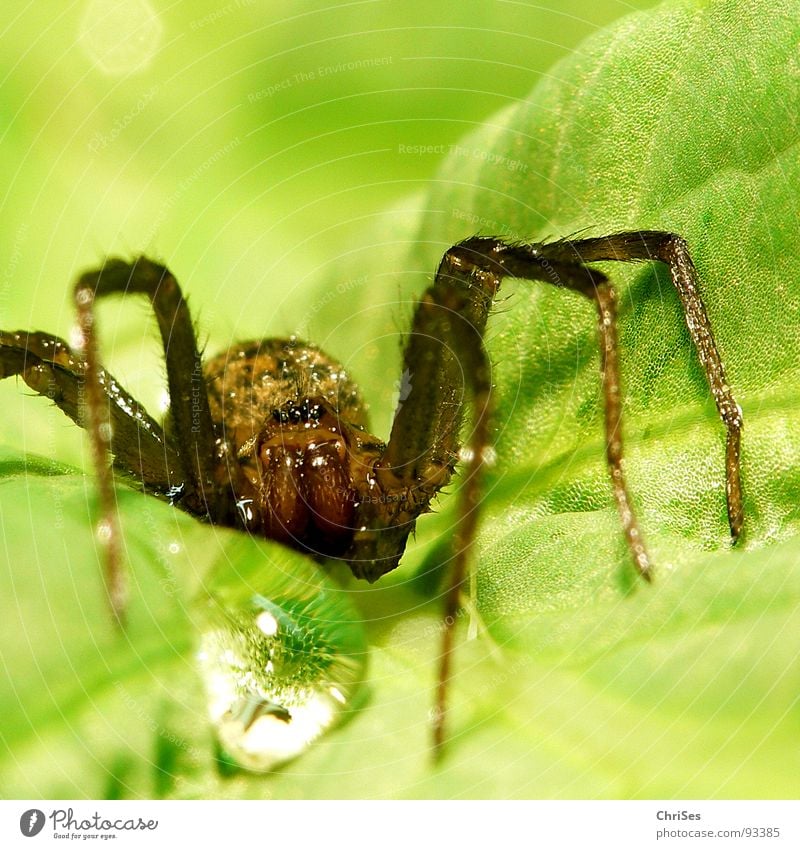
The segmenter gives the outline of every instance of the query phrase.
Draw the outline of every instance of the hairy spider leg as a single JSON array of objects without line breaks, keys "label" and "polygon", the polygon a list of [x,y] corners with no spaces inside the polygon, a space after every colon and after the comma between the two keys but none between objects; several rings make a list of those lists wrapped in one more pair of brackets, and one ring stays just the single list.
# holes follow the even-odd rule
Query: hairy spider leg
[{"label": "hairy spider leg", "polygon": [[[12,332],[0,331],[0,378],[19,376],[37,393],[50,399],[79,426],[87,427],[85,361],[63,340],[50,334],[22,331]],[[183,477],[181,460],[169,443],[161,427],[119,384],[112,375],[102,370],[98,373],[98,383],[108,411],[112,433],[111,449],[116,467],[139,478],[150,492],[168,493]],[[122,616],[125,600],[124,575],[106,558],[106,584],[113,611],[118,618]],[[108,516],[103,503],[104,519]]]},{"label": "hairy spider leg", "polygon": [[[85,364],[63,339],[50,334],[22,331],[12,332],[0,331],[0,379],[18,375],[38,394],[48,398],[80,427],[85,427],[84,380]],[[161,427],[136,400],[131,397],[108,371],[101,371],[100,381],[109,406],[113,434],[112,449],[115,466],[143,481],[148,491],[164,495],[180,483],[182,474],[180,459],[167,440]]]},{"label": "hairy spider leg", "polygon": [[719,413],[727,431],[726,454],[726,496],[729,525],[733,541],[737,541],[743,526],[743,503],[740,466],[740,436],[743,425],[742,412],[731,391],[706,310],[699,291],[697,273],[685,240],[676,234],[659,231],[631,231],[602,237],[570,241],[561,241],[538,246],[542,255],[555,260],[577,263],[604,261],[658,261],[668,266],[672,280],[682,305],[687,326]]},{"label": "hairy spider leg", "polygon": [[[379,469],[385,488],[416,487],[431,497],[446,483],[458,453],[458,437],[463,399],[453,387],[468,385],[476,412],[466,454],[467,467],[461,493],[461,503],[449,583],[445,593],[443,637],[433,726],[434,752],[440,753],[445,739],[445,720],[453,651],[454,629],[462,587],[468,571],[470,549],[476,532],[481,491],[482,469],[490,453],[491,367],[482,339],[487,319],[502,278],[511,276],[555,282],[596,300],[600,316],[608,453],[614,487],[627,540],[638,571],[648,579],[650,567],[622,475],[621,413],[613,290],[604,275],[578,264],[543,261],[528,253],[521,265],[513,247],[497,239],[475,237],[451,248],[444,256],[434,280],[417,307],[404,363],[405,372],[411,375],[411,393],[395,417],[390,439]],[[437,416],[421,417],[420,409],[438,410]]]},{"label": "hairy spider leg", "polygon": [[[380,465],[386,488],[416,487],[428,494],[447,482],[447,474],[436,480],[435,468],[450,468],[447,457],[454,458],[461,419],[461,401],[453,396],[452,383],[445,379],[458,362],[463,368],[462,381],[471,389],[475,411],[473,430],[469,442],[468,465],[456,538],[457,545],[446,595],[443,639],[434,724],[434,750],[440,752],[445,736],[446,697],[451,670],[455,620],[477,522],[481,471],[489,449],[490,365],[481,339],[492,302],[503,277],[534,279],[572,290],[595,301],[598,310],[607,454],[613,489],[628,546],[637,572],[650,581],[651,567],[627,490],[622,467],[621,398],[616,323],[616,294],[607,276],[586,266],[583,262],[607,260],[658,260],[668,265],[685,311],[687,323],[721,416],[729,431],[726,461],[728,515],[734,541],[743,525],[738,449],[742,414],[732,397],[696,282],[696,273],[683,240],[673,234],[639,230],[598,239],[512,246],[496,238],[473,237],[446,251],[434,281],[419,303],[404,363],[406,372],[413,375],[411,392],[395,418],[390,440]],[[440,409],[427,426],[420,409]],[[452,348],[451,353],[442,353],[442,343]],[[431,393],[438,394],[431,407]]]},{"label": "hairy spider leg", "polygon": [[171,449],[177,455],[184,498],[200,502],[192,512],[214,514],[215,489],[212,483],[215,438],[202,366],[188,307],[175,277],[164,267],[140,256],[133,264],[116,259],[109,260],[101,269],[81,275],[74,288],[83,357],[87,413],[86,422],[92,444],[105,527],[106,558],[109,587],[113,587],[112,608],[119,619],[125,606],[119,532],[114,500],[112,475],[107,464],[107,452],[113,449],[113,421],[109,421],[109,405],[104,397],[99,360],[94,306],[96,299],[113,294],[136,293],[149,297],[159,328],[165,355],[170,403]]},{"label": "hairy spider leg", "polygon": [[389,442],[376,471],[385,491],[410,493],[409,500],[418,502],[417,514],[422,513],[436,493],[449,482],[459,456],[459,436],[464,400],[462,387],[466,386],[472,397],[475,412],[468,452],[461,452],[466,464],[455,538],[455,553],[449,584],[445,591],[443,643],[433,720],[434,754],[440,754],[444,740],[446,700],[453,644],[453,624],[460,605],[459,598],[467,567],[469,550],[476,531],[481,493],[481,470],[490,447],[491,365],[483,344],[483,332],[500,279],[496,269],[465,262],[455,248],[444,256],[432,286],[424,293],[416,309],[404,359],[404,374],[408,375],[410,393],[395,415]]}]

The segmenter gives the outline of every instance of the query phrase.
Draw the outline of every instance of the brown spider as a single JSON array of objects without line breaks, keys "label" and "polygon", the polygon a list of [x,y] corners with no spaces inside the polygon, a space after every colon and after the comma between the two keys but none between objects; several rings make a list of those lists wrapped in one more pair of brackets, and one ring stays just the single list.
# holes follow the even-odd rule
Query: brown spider
[{"label": "brown spider", "polygon": [[[108,591],[115,615],[123,617],[125,590],[108,452],[113,454],[113,465],[139,479],[147,492],[163,496],[194,516],[278,540],[320,558],[344,559],[357,577],[373,581],[397,567],[417,519],[451,479],[460,455],[466,466],[455,538],[455,554],[446,595],[445,623],[434,725],[434,742],[438,751],[444,737],[445,700],[453,643],[453,627],[479,515],[482,467],[490,460],[491,370],[483,339],[485,324],[503,277],[541,280],[592,298],[598,307],[608,464],[624,533],[637,572],[650,581],[652,567],[637,525],[623,476],[615,293],[606,275],[585,265],[596,261],[660,261],[669,267],[691,335],[727,433],[726,469],[728,518],[734,542],[743,526],[739,465],[741,412],[731,393],[697,286],[696,272],[683,238],[666,232],[636,231],[589,239],[522,244],[475,236],[446,251],[433,281],[418,303],[404,357],[404,369],[414,377],[410,392],[396,412],[388,444],[371,435],[358,391],[340,364],[315,347],[294,339],[270,339],[240,344],[203,364],[186,302],[169,270],[143,257],[132,263],[111,259],[99,270],[82,275],[74,288],[81,336],[80,352],[72,350],[63,340],[43,333],[0,332],[0,378],[19,374],[37,393],[48,396],[91,436],[103,511]],[[96,298],[127,291],[146,295],[152,303],[163,341],[171,406],[163,429],[98,363],[94,306]],[[475,416],[467,449],[459,454],[463,380],[467,380]]]}]

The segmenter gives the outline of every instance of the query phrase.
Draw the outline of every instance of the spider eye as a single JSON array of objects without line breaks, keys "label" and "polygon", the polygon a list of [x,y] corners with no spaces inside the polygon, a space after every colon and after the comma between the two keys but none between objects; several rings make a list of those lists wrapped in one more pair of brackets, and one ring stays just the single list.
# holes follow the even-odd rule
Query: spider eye
[{"label": "spider eye", "polygon": [[316,400],[305,397],[298,400],[290,399],[281,407],[272,411],[272,417],[274,421],[282,425],[312,424],[317,425],[325,413],[323,406]]}]

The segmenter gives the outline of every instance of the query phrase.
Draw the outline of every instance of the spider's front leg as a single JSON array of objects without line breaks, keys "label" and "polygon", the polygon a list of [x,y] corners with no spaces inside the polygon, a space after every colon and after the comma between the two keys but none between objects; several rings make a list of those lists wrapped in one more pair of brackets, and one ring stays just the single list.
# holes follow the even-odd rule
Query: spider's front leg
[{"label": "spider's front leg", "polygon": [[538,246],[538,257],[573,266],[588,262],[611,261],[635,262],[657,261],[667,265],[674,285],[680,299],[689,333],[703,369],[720,417],[727,429],[726,458],[726,496],[729,525],[733,541],[737,541],[743,526],[743,502],[740,469],[740,436],[743,425],[742,412],[731,391],[706,310],[698,288],[697,273],[685,240],[676,234],[660,231],[633,231],[617,233],[608,236],[572,241],[565,240]]},{"label": "spider's front leg", "polygon": [[[110,419],[111,443],[115,466],[141,481],[147,490],[156,493],[169,493],[181,485],[184,475],[181,459],[171,445],[162,429],[107,371],[99,371],[98,378],[101,394]],[[63,339],[45,333],[20,331],[14,332],[0,331],[0,378],[19,376],[38,394],[50,399],[79,426],[88,428],[86,402],[86,363]],[[106,582],[112,609],[117,617],[121,617],[125,600],[123,576],[114,560],[108,559]],[[100,470],[101,478],[111,477],[105,463]]]},{"label": "spider's front leg", "polygon": [[[444,717],[452,651],[453,629],[467,568],[469,551],[476,531],[481,490],[481,470],[490,453],[491,366],[483,342],[484,328],[501,276],[496,267],[478,266],[451,249],[445,256],[434,281],[417,306],[404,358],[404,381],[409,393],[396,412],[388,445],[374,471],[380,495],[359,506],[359,529],[348,557],[355,573],[373,580],[396,566],[418,516],[427,511],[430,501],[449,481],[460,457],[466,466],[461,492],[460,512],[455,537],[455,552],[445,599],[443,642],[434,721],[434,748],[439,753],[444,739]],[[465,394],[471,396],[475,413],[467,449],[459,451]]]},{"label": "spider's front leg", "polygon": [[[478,520],[483,468],[490,456],[491,368],[483,339],[487,319],[502,279],[508,275],[552,281],[553,263],[527,254],[524,265],[508,264],[510,246],[497,239],[475,237],[451,248],[444,256],[433,283],[417,307],[403,366],[412,391],[396,415],[387,449],[376,471],[385,491],[421,492],[420,502],[426,504],[447,483],[459,454],[467,465],[455,538],[455,553],[445,597],[444,626],[433,733],[435,751],[440,752],[445,736],[445,721],[448,685],[451,675],[454,628]],[[615,295],[604,275],[581,266],[564,268],[564,285],[596,300],[599,312],[606,409],[607,453],[623,526],[637,570],[648,579],[650,566],[638,529],[622,473],[621,412],[616,339]],[[472,397],[474,417],[466,451],[459,452],[459,433],[462,422],[465,389]]]},{"label": "spider's front leg", "polygon": [[[728,516],[734,540],[743,526],[739,458],[740,411],[731,394],[706,313],[696,285],[696,273],[683,240],[671,233],[640,231],[593,239],[513,246],[494,238],[473,237],[447,251],[432,284],[418,306],[404,363],[412,390],[396,416],[388,446],[376,472],[384,492],[400,493],[401,502],[412,501],[408,493],[418,493],[417,502],[424,506],[448,480],[456,457],[463,405],[462,386],[472,393],[475,415],[466,458],[468,463],[456,536],[456,550],[447,597],[434,738],[437,751],[444,740],[444,720],[453,641],[453,625],[477,523],[481,470],[488,456],[491,394],[490,366],[482,340],[486,321],[495,294],[503,277],[535,279],[571,290],[594,301],[598,311],[606,436],[606,451],[615,497],[633,564],[644,579],[651,580],[651,564],[640,535],[622,469],[621,398],[616,327],[616,296],[607,276],[586,266],[583,262],[607,260],[659,260],[669,266],[685,312],[689,329],[728,434],[726,461]],[[413,521],[406,520],[403,542]],[[367,527],[379,527],[379,515]]]},{"label": "spider's front leg", "polygon": [[158,323],[165,354],[170,402],[170,444],[180,470],[183,502],[194,514],[215,514],[217,493],[212,480],[215,436],[202,369],[202,363],[187,305],[176,279],[167,269],[141,256],[134,264],[112,259],[97,271],[83,274],[76,283],[74,294],[78,317],[87,412],[85,425],[90,433],[102,510],[108,579],[114,612],[120,617],[125,604],[120,539],[113,492],[113,480],[107,464],[107,453],[114,450],[114,417],[109,415],[110,404],[104,390],[98,350],[94,304],[98,298],[118,293],[136,293],[149,297]]}]

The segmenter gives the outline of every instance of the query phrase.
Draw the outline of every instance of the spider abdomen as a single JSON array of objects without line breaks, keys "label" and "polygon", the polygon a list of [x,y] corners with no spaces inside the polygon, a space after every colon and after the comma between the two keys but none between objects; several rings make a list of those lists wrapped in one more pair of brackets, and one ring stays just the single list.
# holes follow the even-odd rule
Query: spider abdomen
[{"label": "spider abdomen", "polygon": [[357,387],[341,364],[315,346],[291,337],[287,339],[265,339],[237,344],[207,362],[204,369],[212,418],[216,427],[239,448],[258,431],[273,411],[283,409],[286,403],[306,397],[320,397],[344,420],[364,429],[368,428],[366,410]]}]

